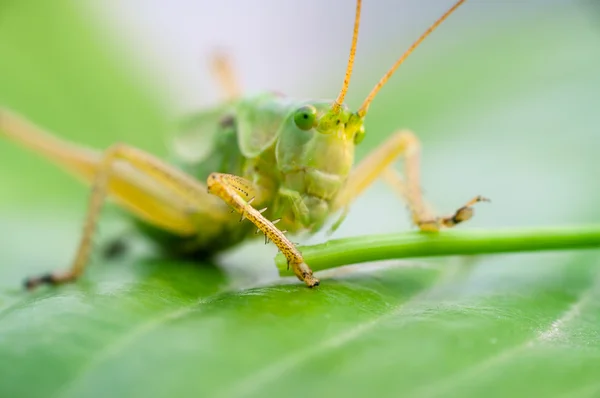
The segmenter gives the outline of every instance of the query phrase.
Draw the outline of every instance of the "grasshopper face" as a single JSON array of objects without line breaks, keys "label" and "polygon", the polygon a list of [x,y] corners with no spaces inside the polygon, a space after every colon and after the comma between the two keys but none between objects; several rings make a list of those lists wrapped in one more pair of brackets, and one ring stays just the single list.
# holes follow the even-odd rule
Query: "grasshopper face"
[{"label": "grasshopper face", "polygon": [[309,213],[305,221],[310,224],[321,222],[328,215],[329,203],[334,198],[345,182],[354,162],[355,145],[361,141],[364,134],[362,119],[355,113],[350,112],[345,105],[333,111],[332,101],[309,101],[303,103],[288,115],[279,136],[276,149],[276,158],[278,166],[283,173],[283,189],[299,193]]},{"label": "grasshopper face", "polygon": [[352,165],[355,145],[361,141],[364,135],[363,120],[356,114],[351,112],[345,105],[338,111],[332,111],[331,101],[309,101],[302,104],[286,118],[283,129],[280,134],[277,150],[278,163],[283,169],[308,168],[313,168],[326,173],[346,176]]}]

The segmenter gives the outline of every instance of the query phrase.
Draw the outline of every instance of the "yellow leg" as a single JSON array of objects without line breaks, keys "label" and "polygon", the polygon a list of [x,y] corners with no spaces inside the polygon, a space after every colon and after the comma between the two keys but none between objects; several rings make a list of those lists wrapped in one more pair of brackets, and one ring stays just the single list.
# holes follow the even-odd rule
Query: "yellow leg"
[{"label": "yellow leg", "polygon": [[231,58],[223,53],[218,52],[213,55],[211,64],[213,73],[214,73],[225,95],[225,100],[232,100],[238,98],[241,93],[240,86],[233,70]]},{"label": "yellow leg", "polygon": [[290,265],[298,278],[306,283],[310,288],[319,285],[319,280],[313,276],[313,272],[305,262],[301,254],[295,246],[277,227],[250,204],[255,196],[256,189],[251,182],[240,177],[228,174],[212,173],[208,178],[207,184],[209,192],[219,197],[235,210],[242,215],[242,219],[246,218],[254,224],[277,246],[286,257],[289,267]]},{"label": "yellow leg", "polygon": [[[110,194],[120,205],[145,222],[176,234],[184,236],[194,234],[196,227],[194,221],[186,212],[182,201],[172,195],[167,195],[162,187],[154,181],[150,180],[142,173],[124,164],[114,164],[114,169],[111,176],[108,189]],[[61,140],[28,121],[16,113],[0,106],[0,135],[12,140],[48,160],[58,165],[87,184],[92,184],[103,161],[103,154],[95,150]],[[207,200],[212,199],[210,195],[206,194]]]},{"label": "yellow leg", "polygon": [[94,181],[86,218],[81,239],[71,268],[65,272],[47,274],[39,277],[29,278],[26,282],[26,287],[31,289],[41,284],[59,284],[76,280],[83,273],[88,261],[92,245],[92,239],[101,209],[109,191],[109,183],[114,174],[114,164],[120,161],[125,162],[143,173],[146,177],[151,179],[164,191],[168,190],[172,192],[171,197],[175,203],[183,203],[179,210],[189,217],[193,217],[194,211],[203,209],[207,204],[207,198],[211,199],[206,191],[207,187],[177,169],[142,151],[122,144],[117,144],[107,150],[99,166]]},{"label": "yellow leg", "polygon": [[[452,227],[471,218],[473,214],[472,206],[479,201],[489,201],[481,196],[475,197],[450,216],[446,217],[435,217],[423,199],[420,184],[420,145],[416,136],[411,131],[401,131],[396,133],[364,159],[352,172],[349,177],[346,185],[336,200],[334,209],[347,208],[353,200],[361,194],[376,178],[381,177],[394,188],[407,203],[414,223],[423,231],[437,231],[442,227]],[[400,178],[391,167],[393,162],[400,157],[404,157],[404,179]]]}]

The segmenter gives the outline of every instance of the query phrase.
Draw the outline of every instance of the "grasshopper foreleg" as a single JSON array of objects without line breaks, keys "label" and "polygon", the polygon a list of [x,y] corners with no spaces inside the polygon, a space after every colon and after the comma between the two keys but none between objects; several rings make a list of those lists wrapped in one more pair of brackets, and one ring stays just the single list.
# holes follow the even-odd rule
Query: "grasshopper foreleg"
[{"label": "grasshopper foreleg", "polygon": [[212,173],[208,178],[207,184],[209,192],[219,197],[242,216],[242,219],[247,219],[263,232],[267,238],[271,240],[281,251],[286,256],[288,263],[292,268],[297,277],[306,283],[310,288],[319,285],[319,280],[313,276],[313,272],[304,261],[302,255],[292,242],[270,221],[265,217],[249,203],[255,197],[257,189],[252,182],[234,175],[218,173]]},{"label": "grasshopper foreleg", "polygon": [[[449,216],[435,216],[424,201],[420,185],[420,145],[416,136],[411,131],[399,131],[377,148],[358,165],[349,176],[347,184],[339,195],[334,205],[334,209],[347,208],[351,202],[380,176],[407,202],[414,224],[423,231],[437,231],[444,227],[452,227],[471,218],[473,214],[472,206],[477,202],[489,200],[481,196],[477,196]],[[404,177],[403,179],[390,167],[400,157],[404,158]]]}]

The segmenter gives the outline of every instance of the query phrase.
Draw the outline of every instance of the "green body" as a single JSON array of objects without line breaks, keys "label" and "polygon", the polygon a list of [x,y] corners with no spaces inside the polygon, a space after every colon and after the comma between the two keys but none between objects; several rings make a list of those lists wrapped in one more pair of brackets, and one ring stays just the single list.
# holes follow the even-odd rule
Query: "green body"
[{"label": "green body", "polygon": [[[353,164],[355,146],[364,133],[362,121],[344,107],[332,114],[332,101],[296,101],[270,92],[256,96],[241,99],[189,117],[182,122],[173,138],[173,153],[170,162],[203,183],[211,172],[227,173],[243,177],[257,185],[256,197],[252,203],[256,209],[268,208],[263,214],[270,220],[282,219],[276,226],[291,233],[304,231],[317,232],[335,210],[334,201],[345,183]],[[230,247],[251,236],[255,236],[256,228],[249,221],[241,222],[239,214],[232,214],[220,199],[210,196],[218,201],[207,200],[206,212],[200,212],[195,219],[201,232],[196,236],[184,238],[170,235],[138,222],[143,229],[170,250],[191,255],[208,255]],[[300,129],[295,121],[298,111],[308,108],[316,111],[314,127],[307,130]]]}]

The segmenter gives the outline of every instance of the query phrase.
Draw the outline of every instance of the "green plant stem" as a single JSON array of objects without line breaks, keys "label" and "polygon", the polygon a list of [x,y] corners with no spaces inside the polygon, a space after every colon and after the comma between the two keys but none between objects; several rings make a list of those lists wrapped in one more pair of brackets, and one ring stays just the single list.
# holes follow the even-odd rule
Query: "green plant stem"
[{"label": "green plant stem", "polygon": [[[587,225],[589,226],[519,228],[491,230],[451,230],[434,233],[413,232],[393,234],[372,235],[332,240],[322,244],[299,247],[307,264],[315,271],[353,264],[381,260],[441,256],[487,254],[518,252],[548,251],[593,248],[600,248],[600,225]],[[282,254],[278,253],[275,260],[281,275],[293,275],[293,271],[287,269],[287,261]]]}]

